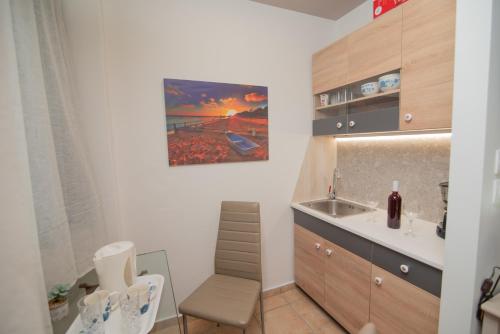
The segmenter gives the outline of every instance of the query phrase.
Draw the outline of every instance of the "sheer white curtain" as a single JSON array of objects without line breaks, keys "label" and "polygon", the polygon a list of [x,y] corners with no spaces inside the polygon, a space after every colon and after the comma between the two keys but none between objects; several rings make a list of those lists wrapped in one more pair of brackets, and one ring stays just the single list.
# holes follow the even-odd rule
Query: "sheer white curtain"
[{"label": "sheer white curtain", "polygon": [[61,0],[12,0],[10,3],[12,27],[18,71],[19,87],[23,112],[33,198],[45,284],[48,288],[57,283],[73,283],[75,279],[89,270],[92,265],[92,257],[96,249],[103,245],[107,240],[105,226],[99,198],[85,155],[84,147],[74,121],[75,113],[80,112],[74,102],[72,86],[65,46],[65,37],[61,14]]}]

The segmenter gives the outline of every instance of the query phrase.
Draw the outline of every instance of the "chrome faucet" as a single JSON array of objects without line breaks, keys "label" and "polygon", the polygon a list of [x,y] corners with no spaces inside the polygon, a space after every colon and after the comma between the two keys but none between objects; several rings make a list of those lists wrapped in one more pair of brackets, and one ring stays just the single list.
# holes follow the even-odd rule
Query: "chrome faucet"
[{"label": "chrome faucet", "polygon": [[329,199],[334,200],[336,199],[337,186],[337,182],[338,178],[339,170],[338,168],[335,168],[333,174],[333,183],[332,192],[327,195],[329,195]]}]

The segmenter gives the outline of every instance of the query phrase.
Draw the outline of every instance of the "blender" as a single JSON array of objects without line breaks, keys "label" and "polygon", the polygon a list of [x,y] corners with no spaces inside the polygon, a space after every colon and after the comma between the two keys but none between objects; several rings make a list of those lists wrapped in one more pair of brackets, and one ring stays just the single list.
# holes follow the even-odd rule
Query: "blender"
[{"label": "blender", "polygon": [[444,214],[443,219],[438,225],[436,228],[436,232],[438,236],[444,239],[445,237],[446,230],[447,214],[447,207],[448,187],[448,182],[443,182],[439,184],[439,185],[441,189],[441,193],[442,199],[445,204],[444,209]]}]

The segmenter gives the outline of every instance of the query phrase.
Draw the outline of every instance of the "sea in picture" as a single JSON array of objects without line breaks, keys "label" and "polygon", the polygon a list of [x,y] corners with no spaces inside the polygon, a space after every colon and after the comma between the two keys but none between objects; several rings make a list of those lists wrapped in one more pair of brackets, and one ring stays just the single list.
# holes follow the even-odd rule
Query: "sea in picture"
[{"label": "sea in picture", "polygon": [[258,86],[172,79],[164,79],[165,107],[169,166],[264,160],[269,160],[268,145],[268,104],[267,87]]},{"label": "sea in picture", "polygon": [[174,128],[178,128],[177,129],[207,122],[212,121],[216,119],[219,119],[221,117],[214,117],[208,116],[204,117],[192,116],[170,116],[172,117],[167,117],[167,131],[173,130]]}]

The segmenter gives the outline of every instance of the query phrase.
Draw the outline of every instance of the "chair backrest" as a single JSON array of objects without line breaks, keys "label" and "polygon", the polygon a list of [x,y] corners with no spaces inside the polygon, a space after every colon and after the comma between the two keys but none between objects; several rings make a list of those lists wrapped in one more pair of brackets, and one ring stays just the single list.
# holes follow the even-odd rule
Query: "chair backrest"
[{"label": "chair backrest", "polygon": [[221,208],[218,235],[215,257],[215,273],[260,281],[262,280],[261,265],[260,213],[260,205],[256,202],[246,202],[222,201]]}]

